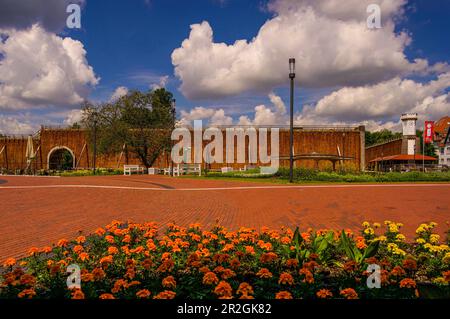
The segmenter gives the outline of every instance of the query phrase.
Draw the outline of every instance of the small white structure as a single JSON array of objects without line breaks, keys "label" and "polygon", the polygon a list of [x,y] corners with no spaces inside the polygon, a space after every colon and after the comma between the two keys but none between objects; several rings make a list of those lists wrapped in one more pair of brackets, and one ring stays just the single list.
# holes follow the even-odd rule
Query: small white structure
[{"label": "small white structure", "polygon": [[408,155],[415,155],[416,153],[416,123],[418,118],[418,114],[416,113],[404,113],[406,114],[402,114],[401,118],[403,131],[403,136],[407,141],[407,148],[406,150]]},{"label": "small white structure", "polygon": [[159,174],[160,170],[159,168],[155,168],[151,167],[153,168],[148,168],[148,175],[155,175]]},{"label": "small white structure", "polygon": [[124,175],[132,175],[132,173],[143,174],[144,172],[144,168],[138,165],[124,165]]}]

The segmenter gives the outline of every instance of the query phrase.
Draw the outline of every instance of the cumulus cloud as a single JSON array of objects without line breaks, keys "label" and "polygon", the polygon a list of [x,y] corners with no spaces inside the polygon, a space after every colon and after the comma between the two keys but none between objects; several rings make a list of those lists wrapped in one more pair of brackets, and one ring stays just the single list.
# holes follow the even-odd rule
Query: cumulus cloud
[{"label": "cumulus cloud", "polygon": [[[182,82],[180,89],[185,96],[192,99],[217,98],[256,90],[268,92],[273,88],[287,83],[287,62],[290,57],[295,57],[297,61],[297,83],[303,87],[355,86],[375,83],[414,72],[437,71],[442,67],[429,66],[427,60],[419,59],[409,62],[404,53],[404,49],[412,40],[406,32],[395,33],[395,17],[401,14],[405,0],[353,0],[349,1],[325,0],[280,0],[270,2],[269,9],[274,13],[274,17],[266,22],[260,29],[256,37],[250,40],[237,40],[234,44],[214,43],[212,27],[207,21],[192,25],[190,34],[172,54],[172,62],[175,67],[175,74]],[[367,28],[366,21],[367,17],[366,8],[369,3],[380,3],[383,25],[381,29],[372,30]]]},{"label": "cumulus cloud", "polygon": [[87,96],[91,88],[97,84],[99,80],[95,75],[93,69],[88,63],[86,56],[86,52],[82,43],[69,37],[63,38],[46,31],[40,26],[36,24],[25,30],[13,30],[7,31],[7,37],[5,41],[0,42],[0,53],[3,57],[0,64],[0,109],[20,109],[54,105],[76,105],[81,103]]},{"label": "cumulus cloud", "polygon": [[78,124],[82,121],[83,117],[83,110],[79,109],[72,109],[74,110],[70,110],[66,115],[66,117],[64,120],[64,124],[70,126],[76,123],[78,123]]},{"label": "cumulus cloud", "polygon": [[119,86],[121,87],[117,87],[115,91],[113,93],[110,99],[110,103],[111,102],[115,101],[124,96],[128,94],[129,89],[123,86]]},{"label": "cumulus cloud", "polygon": [[85,0],[0,0],[0,29],[25,29],[30,27],[35,24],[39,24],[47,30],[57,32],[63,30],[69,13],[66,13],[66,9],[69,4],[78,4],[82,7],[85,3]]},{"label": "cumulus cloud", "polygon": [[193,120],[204,120],[206,125],[232,125],[233,121],[232,117],[225,115],[224,109],[217,109],[201,107],[196,107],[187,112],[183,110],[181,112],[181,119],[178,124],[180,126],[187,126],[192,125]]},{"label": "cumulus cloud", "polygon": [[17,119],[13,117],[6,116],[0,115],[0,134],[8,135],[21,134],[29,134],[33,133],[36,129],[37,128],[30,123],[26,122],[21,122]]},{"label": "cumulus cloud", "polygon": [[165,88],[168,82],[169,78],[169,76],[165,75],[167,76],[161,76],[158,83],[154,83],[149,86],[152,88],[152,90],[156,90],[161,88]]},{"label": "cumulus cloud", "polygon": [[436,119],[450,112],[449,96],[445,92],[450,85],[450,73],[445,73],[426,83],[422,83],[407,79],[396,78],[373,85],[358,87],[346,87],[336,91],[322,98],[314,106],[308,105],[304,107],[302,113],[297,116],[298,123],[305,124],[323,122],[337,122],[364,123],[369,119],[375,123],[388,123],[406,112],[417,112],[422,119]]}]

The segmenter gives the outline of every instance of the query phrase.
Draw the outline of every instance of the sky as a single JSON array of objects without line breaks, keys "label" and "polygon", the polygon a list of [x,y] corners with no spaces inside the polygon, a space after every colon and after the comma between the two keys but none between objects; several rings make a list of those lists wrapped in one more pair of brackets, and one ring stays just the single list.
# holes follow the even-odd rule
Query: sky
[{"label": "sky", "polygon": [[[80,107],[85,99],[97,103],[112,101],[134,89],[145,91],[163,87],[172,92],[176,99],[178,119],[183,125],[200,118],[212,125],[244,124],[249,125],[282,125],[288,123],[289,89],[288,58],[296,57],[294,120],[297,125],[365,125],[368,130],[390,129],[400,130],[399,117],[403,112],[419,113],[419,128],[425,120],[436,120],[450,113],[450,20],[448,16],[450,1],[441,0],[167,0],[0,0],[0,134],[29,134],[37,131],[41,125],[71,125],[82,118]],[[68,28],[66,6],[78,3],[81,9],[81,28]],[[378,4],[381,13],[380,28],[368,28],[368,4]]]}]

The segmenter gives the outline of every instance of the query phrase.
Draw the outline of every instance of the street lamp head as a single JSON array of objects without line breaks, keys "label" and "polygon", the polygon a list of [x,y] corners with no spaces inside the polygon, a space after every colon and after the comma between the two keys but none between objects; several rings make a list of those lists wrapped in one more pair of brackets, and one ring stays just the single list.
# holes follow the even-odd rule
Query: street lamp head
[{"label": "street lamp head", "polygon": [[289,61],[289,73],[290,71],[289,77],[291,78],[295,78],[295,58],[290,58]]}]

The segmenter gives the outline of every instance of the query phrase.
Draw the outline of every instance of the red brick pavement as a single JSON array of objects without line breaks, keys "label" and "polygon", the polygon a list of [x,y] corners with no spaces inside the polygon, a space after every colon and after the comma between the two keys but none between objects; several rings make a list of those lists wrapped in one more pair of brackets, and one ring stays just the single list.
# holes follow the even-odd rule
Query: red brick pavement
[{"label": "red brick pavement", "polygon": [[405,223],[404,233],[412,238],[416,226],[421,222],[436,221],[440,226],[438,230],[441,234],[446,228],[445,222],[450,221],[450,185],[328,185],[293,187],[261,183],[175,178],[159,176],[126,176],[51,178],[0,176],[0,261],[12,256],[19,257],[24,255],[29,247],[50,245],[61,238],[73,238],[81,231],[86,234],[114,220],[132,220],[136,222],[156,221],[162,224],[173,222],[184,225],[197,221],[208,226],[219,220],[221,224],[231,228],[243,226],[259,228],[263,226],[278,228],[283,225],[291,227],[298,225],[304,230],[308,227],[323,228],[358,228],[363,220],[383,222],[387,219]]}]

